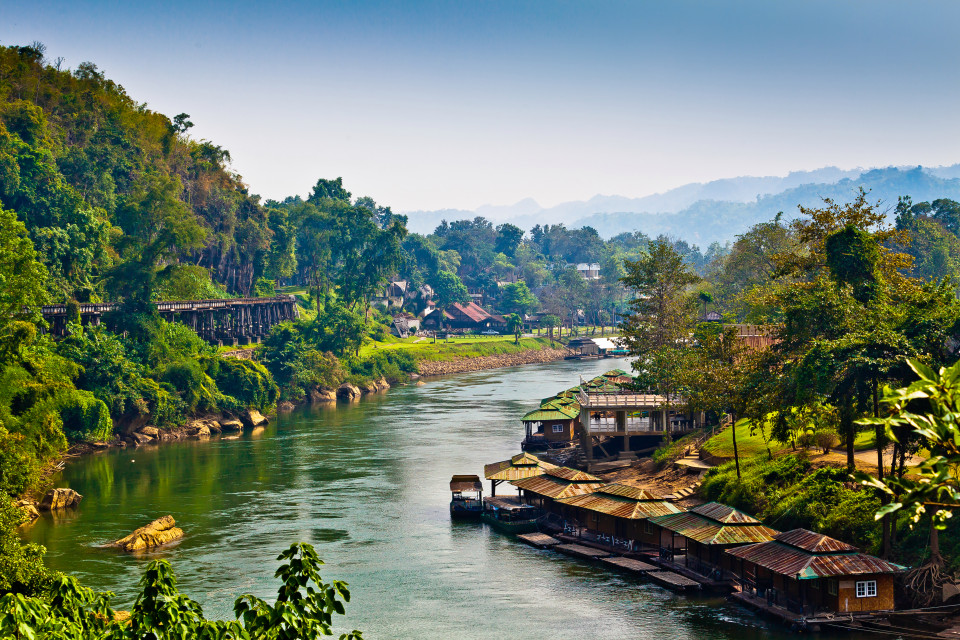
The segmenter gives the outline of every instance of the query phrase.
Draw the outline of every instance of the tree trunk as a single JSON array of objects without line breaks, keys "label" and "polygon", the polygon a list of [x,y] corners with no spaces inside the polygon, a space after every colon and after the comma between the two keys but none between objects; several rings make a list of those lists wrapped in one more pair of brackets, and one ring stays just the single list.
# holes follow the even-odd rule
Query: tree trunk
[{"label": "tree trunk", "polygon": [[738,450],[736,436],[736,430],[735,426],[736,422],[736,415],[733,413],[731,413],[731,422],[732,440],[734,452],[734,456],[737,475],[738,480],[742,479],[741,478],[741,471],[739,461]]}]

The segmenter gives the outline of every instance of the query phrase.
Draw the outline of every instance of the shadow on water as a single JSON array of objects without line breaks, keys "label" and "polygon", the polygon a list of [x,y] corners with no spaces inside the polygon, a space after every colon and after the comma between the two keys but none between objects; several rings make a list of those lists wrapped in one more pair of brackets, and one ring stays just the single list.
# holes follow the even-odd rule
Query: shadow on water
[{"label": "shadow on water", "polygon": [[[55,518],[45,514],[24,536],[47,547],[50,565],[78,576],[88,585],[117,593],[119,606],[129,606],[146,561],[160,556],[172,562],[183,591],[202,603],[208,616],[231,618],[233,598],[246,591],[268,599],[277,592],[273,577],[278,553],[294,541],[311,542],[326,562],[322,575],[348,581],[353,595],[344,627],[364,629],[368,638],[490,638],[537,637],[564,638],[656,637],[660,639],[743,639],[787,637],[788,633],[720,599],[684,597],[589,563],[523,545],[477,522],[450,522],[448,480],[453,473],[482,473],[482,465],[518,453],[523,430],[517,418],[542,398],[614,367],[627,367],[625,361],[609,360],[536,365],[429,379],[425,385],[399,387],[355,402],[305,407],[279,417],[258,434],[103,452],[72,462],[57,482],[86,496],[79,509]],[[139,557],[97,548],[168,512],[186,532],[181,543]]]}]

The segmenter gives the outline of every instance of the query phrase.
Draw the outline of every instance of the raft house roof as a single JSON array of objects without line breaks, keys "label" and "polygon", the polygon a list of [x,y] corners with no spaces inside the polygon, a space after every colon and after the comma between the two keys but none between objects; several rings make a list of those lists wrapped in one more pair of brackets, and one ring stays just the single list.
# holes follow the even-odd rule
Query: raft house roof
[{"label": "raft house roof", "polygon": [[451,492],[473,491],[482,491],[482,484],[479,476],[474,474],[472,475],[453,475],[450,484],[450,488]]},{"label": "raft house roof", "polygon": [[905,567],[860,552],[856,547],[824,535],[800,528],[774,535],[774,540],[728,549],[726,553],[769,570],[774,573],[803,580],[829,577],[903,572]]},{"label": "raft house roof", "polygon": [[541,460],[537,457],[528,453],[520,453],[508,460],[485,465],[484,470],[485,479],[493,481],[509,481],[542,475],[546,470],[556,468],[553,464]]},{"label": "raft house roof", "polygon": [[579,495],[557,500],[566,505],[606,514],[615,517],[636,520],[682,512],[681,510],[669,502],[642,489],[617,483],[600,486],[594,493]]},{"label": "raft house roof", "polygon": [[561,421],[574,419],[578,417],[580,413],[580,405],[575,403],[547,402],[542,404],[538,409],[533,410],[522,416],[521,421],[526,422]]},{"label": "raft house roof", "polygon": [[650,518],[650,522],[703,545],[736,545],[770,541],[779,532],[764,525],[757,519],[729,506],[711,502],[694,508],[689,511]]},{"label": "raft house roof", "polygon": [[557,467],[552,469],[548,469],[541,475],[513,481],[510,483],[521,489],[546,497],[556,499],[591,493],[605,484],[600,478],[579,470],[566,467]]}]

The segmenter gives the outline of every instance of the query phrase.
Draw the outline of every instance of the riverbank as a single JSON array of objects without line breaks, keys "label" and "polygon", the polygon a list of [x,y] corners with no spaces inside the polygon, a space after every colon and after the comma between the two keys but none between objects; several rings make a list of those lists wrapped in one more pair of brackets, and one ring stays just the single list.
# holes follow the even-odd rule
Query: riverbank
[{"label": "riverbank", "polygon": [[561,348],[542,347],[538,349],[528,349],[520,352],[475,356],[466,356],[443,360],[419,360],[416,365],[420,376],[430,376],[469,372],[501,368],[528,364],[547,363],[561,360],[572,353],[569,349]]}]

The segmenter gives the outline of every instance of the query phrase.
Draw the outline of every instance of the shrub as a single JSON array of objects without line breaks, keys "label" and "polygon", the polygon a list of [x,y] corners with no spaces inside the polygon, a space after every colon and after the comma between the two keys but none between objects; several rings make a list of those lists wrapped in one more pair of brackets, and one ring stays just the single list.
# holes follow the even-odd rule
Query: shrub
[{"label": "shrub", "polygon": [[830,449],[836,446],[840,440],[838,435],[836,432],[828,430],[824,430],[822,431],[817,431],[814,437],[816,444],[823,452],[825,454],[829,453]]},{"label": "shrub", "polygon": [[275,404],[278,394],[278,388],[269,371],[262,365],[254,361],[235,358],[216,358],[217,366],[215,371],[211,373],[220,391],[224,394],[237,400],[240,406],[264,409]]},{"label": "shrub", "polygon": [[80,390],[72,390],[59,395],[58,400],[64,433],[69,440],[76,441],[94,441],[108,439],[112,434],[113,425],[107,405],[88,391]]},{"label": "shrub", "polygon": [[182,399],[186,412],[191,414],[198,410],[203,411],[216,411],[223,402],[223,397],[212,378],[208,375],[198,360],[188,358],[170,363],[163,368],[160,374],[160,381],[170,386]]}]

